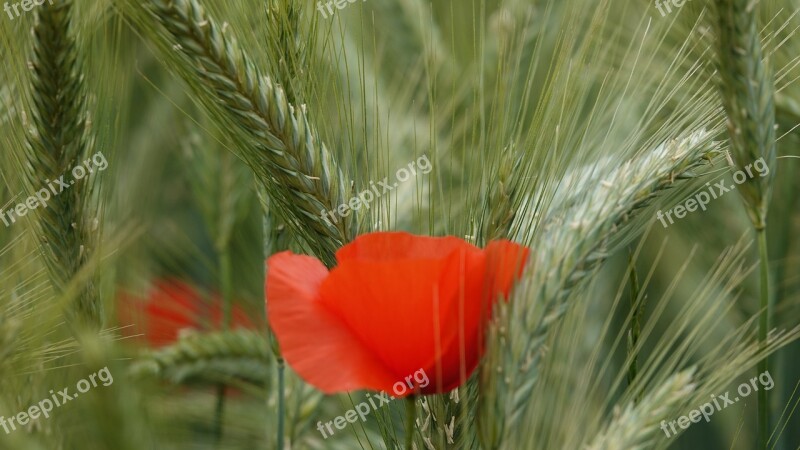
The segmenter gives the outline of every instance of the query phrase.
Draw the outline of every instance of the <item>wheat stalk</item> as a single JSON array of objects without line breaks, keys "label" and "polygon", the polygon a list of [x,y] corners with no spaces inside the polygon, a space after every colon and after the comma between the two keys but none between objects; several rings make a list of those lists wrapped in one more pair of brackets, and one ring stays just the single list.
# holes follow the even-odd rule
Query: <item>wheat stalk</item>
[{"label": "wheat stalk", "polygon": [[[628,161],[595,184],[588,181],[561,202],[566,208],[556,207],[554,213],[542,219],[519,215],[515,229],[526,230],[521,224],[542,223],[531,246],[536,250],[527,265],[529,273],[518,286],[505,316],[507,320],[499,321],[493,332],[494,338],[482,376],[488,379],[497,377],[497,390],[483,406],[481,419],[491,423],[504,416],[506,423],[492,426],[495,430],[484,434],[498,438],[514,426],[529,403],[528,399],[537,377],[537,366],[544,350],[542,345],[551,327],[564,313],[568,295],[599,268],[608,256],[611,239],[627,231],[628,238],[632,238],[629,227],[635,216],[655,198],[683,181],[697,177],[695,171],[719,155],[718,145],[708,141],[712,133],[702,130],[680,140],[663,143],[654,150]],[[593,166],[591,172],[578,179],[589,180],[595,178]]]},{"label": "wheat stalk", "polygon": [[[347,184],[333,157],[308,119],[305,105],[291,105],[283,89],[253,65],[251,60],[224,28],[218,25],[196,0],[151,0],[145,6],[150,18],[161,25],[156,33],[160,49],[171,57],[177,54],[182,58],[172,58],[178,72],[199,95],[202,102],[218,119],[236,133],[240,141],[235,151],[250,167],[264,186],[288,225],[297,236],[302,236],[308,245],[322,260],[331,265],[335,262],[334,252],[357,233],[353,216],[331,223],[322,217],[322,212],[332,210],[345,203],[345,188]],[[151,26],[146,19],[141,22],[146,27]]]},{"label": "wheat stalk", "polygon": [[[758,2],[751,0],[715,0],[717,33],[717,53],[719,70],[721,99],[727,113],[728,133],[735,165],[741,171],[762,157],[768,167],[773,168],[767,176],[749,177],[739,188],[744,204],[758,237],[760,262],[760,290],[762,310],[759,325],[759,338],[765,343],[770,325],[773,307],[769,292],[769,274],[766,230],[768,206],[775,169],[776,155],[774,85],[771,72],[762,59],[762,49],[757,27],[756,7]],[[758,394],[759,404],[759,448],[767,449],[769,423],[769,394],[762,389]],[[765,372],[769,365],[766,359],[759,364],[759,372]]]},{"label": "wheat stalk", "polygon": [[[72,32],[72,1],[65,0],[40,8],[33,31],[34,41],[32,68],[32,96],[33,108],[30,115],[32,126],[26,137],[23,168],[26,184],[31,193],[46,187],[46,181],[55,180],[83,161],[90,153],[93,141],[88,130],[89,120],[86,105],[86,91],[75,38]],[[40,237],[40,246],[56,289],[61,293],[88,261],[94,246],[93,223],[96,212],[87,207],[92,184],[78,182],[59,195],[53,195],[46,208],[37,208],[36,223]],[[99,329],[102,325],[103,308],[96,290],[91,279],[80,290],[75,311],[68,312],[73,320],[85,323]]]}]

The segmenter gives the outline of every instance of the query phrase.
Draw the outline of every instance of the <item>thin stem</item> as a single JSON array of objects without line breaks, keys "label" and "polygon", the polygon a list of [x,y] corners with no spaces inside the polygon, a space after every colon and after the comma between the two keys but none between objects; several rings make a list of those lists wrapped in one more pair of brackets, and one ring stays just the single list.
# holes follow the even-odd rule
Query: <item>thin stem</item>
[{"label": "thin stem", "polygon": [[416,415],[415,395],[411,395],[405,398],[406,410],[406,423],[405,450],[411,450],[413,445],[413,434],[415,425]]},{"label": "thin stem", "polygon": [[[232,320],[231,307],[232,296],[231,261],[229,240],[227,240],[219,247],[219,266],[223,315],[222,330],[229,330]],[[226,386],[221,382],[217,387],[217,401],[215,413],[215,430],[216,442],[219,447],[222,440],[223,434],[223,420],[225,401],[225,396]]]},{"label": "thin stem", "polygon": [[224,384],[218,384],[216,393],[217,399],[215,414],[215,419],[214,421],[215,425],[214,432],[216,445],[219,449],[223,435],[223,425],[222,421],[224,412],[225,394],[226,388]]},{"label": "thin stem", "polygon": [[[271,343],[271,347],[277,363],[278,381],[277,441],[277,450],[283,450],[284,446],[285,424],[285,380],[284,376],[285,362],[281,355],[280,349],[275,334],[268,328],[268,338]],[[271,255],[288,247],[282,237],[282,232],[277,218],[271,213],[271,209],[264,200],[264,213],[262,225],[264,244],[263,250],[264,256],[264,274],[268,269],[266,262]],[[266,291],[264,294],[266,299]]]},{"label": "thin stem", "polygon": [[284,378],[285,366],[284,361],[281,357],[278,364],[278,383],[279,387],[278,392],[278,419],[277,442],[277,450],[284,450],[285,409],[285,382]]},{"label": "thin stem", "polygon": [[[639,303],[640,291],[641,291],[636,270],[633,253],[629,253],[630,281],[631,321],[629,333],[628,352],[631,361],[628,370],[628,385],[632,386],[638,375],[638,352],[637,347],[640,339],[641,329],[641,321],[644,310],[643,300]],[[641,398],[641,393],[636,396],[635,401],[638,402]]]},{"label": "thin stem", "polygon": [[231,265],[231,257],[228,243],[227,245],[226,243],[220,254],[220,275],[223,315],[223,330],[226,330],[230,328],[232,323],[232,294]]},{"label": "thin stem", "polygon": [[[766,342],[771,320],[772,306],[769,299],[769,275],[768,254],[766,234],[766,229],[763,227],[757,230],[760,261],[760,306],[761,310],[759,320],[759,331],[758,333],[759,341],[763,346]],[[770,407],[768,391],[762,389],[758,391],[758,436],[759,448],[764,450],[768,449],[769,431],[769,419]],[[758,369],[760,374],[767,372],[769,368],[769,359],[765,357],[758,365]]]}]

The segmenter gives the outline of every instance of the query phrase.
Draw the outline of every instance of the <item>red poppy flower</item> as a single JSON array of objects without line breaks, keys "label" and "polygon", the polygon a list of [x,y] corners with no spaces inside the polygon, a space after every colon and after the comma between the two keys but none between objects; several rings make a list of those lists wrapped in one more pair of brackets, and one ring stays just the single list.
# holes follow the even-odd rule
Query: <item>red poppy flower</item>
[{"label": "red poppy flower", "polygon": [[[266,285],[268,317],[285,359],[302,378],[324,392],[331,393],[366,388],[393,392],[400,397],[416,392],[424,394],[447,392],[462,384],[475,369],[484,349],[484,333],[494,302],[500,294],[507,297],[514,281],[520,275],[529,249],[505,240],[493,241],[483,250],[454,237],[422,237],[400,232],[379,232],[360,236],[337,252],[338,265],[330,271],[316,258],[284,252],[269,257]],[[431,378],[429,383],[411,376],[420,372]],[[410,389],[399,389],[405,382]]]},{"label": "red poppy flower", "polygon": [[[223,313],[219,296],[214,295],[208,300],[199,289],[182,281],[168,279],[156,281],[144,299],[127,293],[120,296],[119,313],[120,323],[127,326],[124,330],[127,336],[143,336],[151,347],[159,347],[173,343],[177,340],[181,330],[188,329],[200,330],[221,328]],[[248,317],[241,309],[234,306],[232,310],[232,327],[256,328]]]}]

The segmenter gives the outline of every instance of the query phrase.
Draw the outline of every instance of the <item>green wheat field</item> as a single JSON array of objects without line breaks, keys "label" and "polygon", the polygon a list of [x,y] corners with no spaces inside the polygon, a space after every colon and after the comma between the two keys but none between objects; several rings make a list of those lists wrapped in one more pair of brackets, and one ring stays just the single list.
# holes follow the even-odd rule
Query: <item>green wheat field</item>
[{"label": "green wheat field", "polygon": [[[307,449],[629,450],[633,449],[800,450],[800,0],[0,0],[0,280],[0,450]],[[337,266],[337,252],[363,234],[391,231],[458,239],[480,248],[505,239],[528,249],[528,258],[507,299],[497,301],[482,330],[479,361],[455,389],[389,400],[372,389],[353,389],[328,395],[299,373],[268,316],[270,256],[287,251],[316,258],[328,270]],[[324,370],[345,375],[341,353],[330,352]],[[408,334],[432,319],[421,309]],[[400,274],[394,294],[402,309],[404,285]],[[323,328],[302,326],[310,341]],[[393,305],[374,320],[393,320]],[[458,324],[457,316],[436,319]]]}]

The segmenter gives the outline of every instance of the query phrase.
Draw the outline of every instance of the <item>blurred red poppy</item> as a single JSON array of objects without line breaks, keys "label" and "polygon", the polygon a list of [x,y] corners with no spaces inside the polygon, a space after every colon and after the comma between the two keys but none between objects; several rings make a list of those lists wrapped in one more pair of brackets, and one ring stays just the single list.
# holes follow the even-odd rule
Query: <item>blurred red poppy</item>
[{"label": "blurred red poppy", "polygon": [[[158,347],[174,343],[183,329],[197,330],[221,329],[223,315],[220,297],[214,293],[210,299],[194,286],[179,280],[166,279],[156,281],[144,298],[125,293],[119,297],[119,319],[126,336],[142,336],[151,347]],[[234,305],[232,312],[232,327],[256,328],[244,311]]]},{"label": "blurred red poppy", "polygon": [[420,379],[405,395],[412,391],[423,394],[447,392],[462,384],[475,369],[484,349],[484,334],[494,303],[500,295],[507,297],[514,281],[520,276],[529,252],[527,248],[505,240],[493,241],[483,250],[455,237],[433,238],[398,232],[378,232],[360,236],[337,252],[337,266],[330,271],[316,258],[284,252],[269,257],[266,283],[268,318],[285,359],[302,378],[327,394],[364,388],[388,391],[398,382],[409,381],[409,375],[424,371],[434,382],[422,384]]}]

